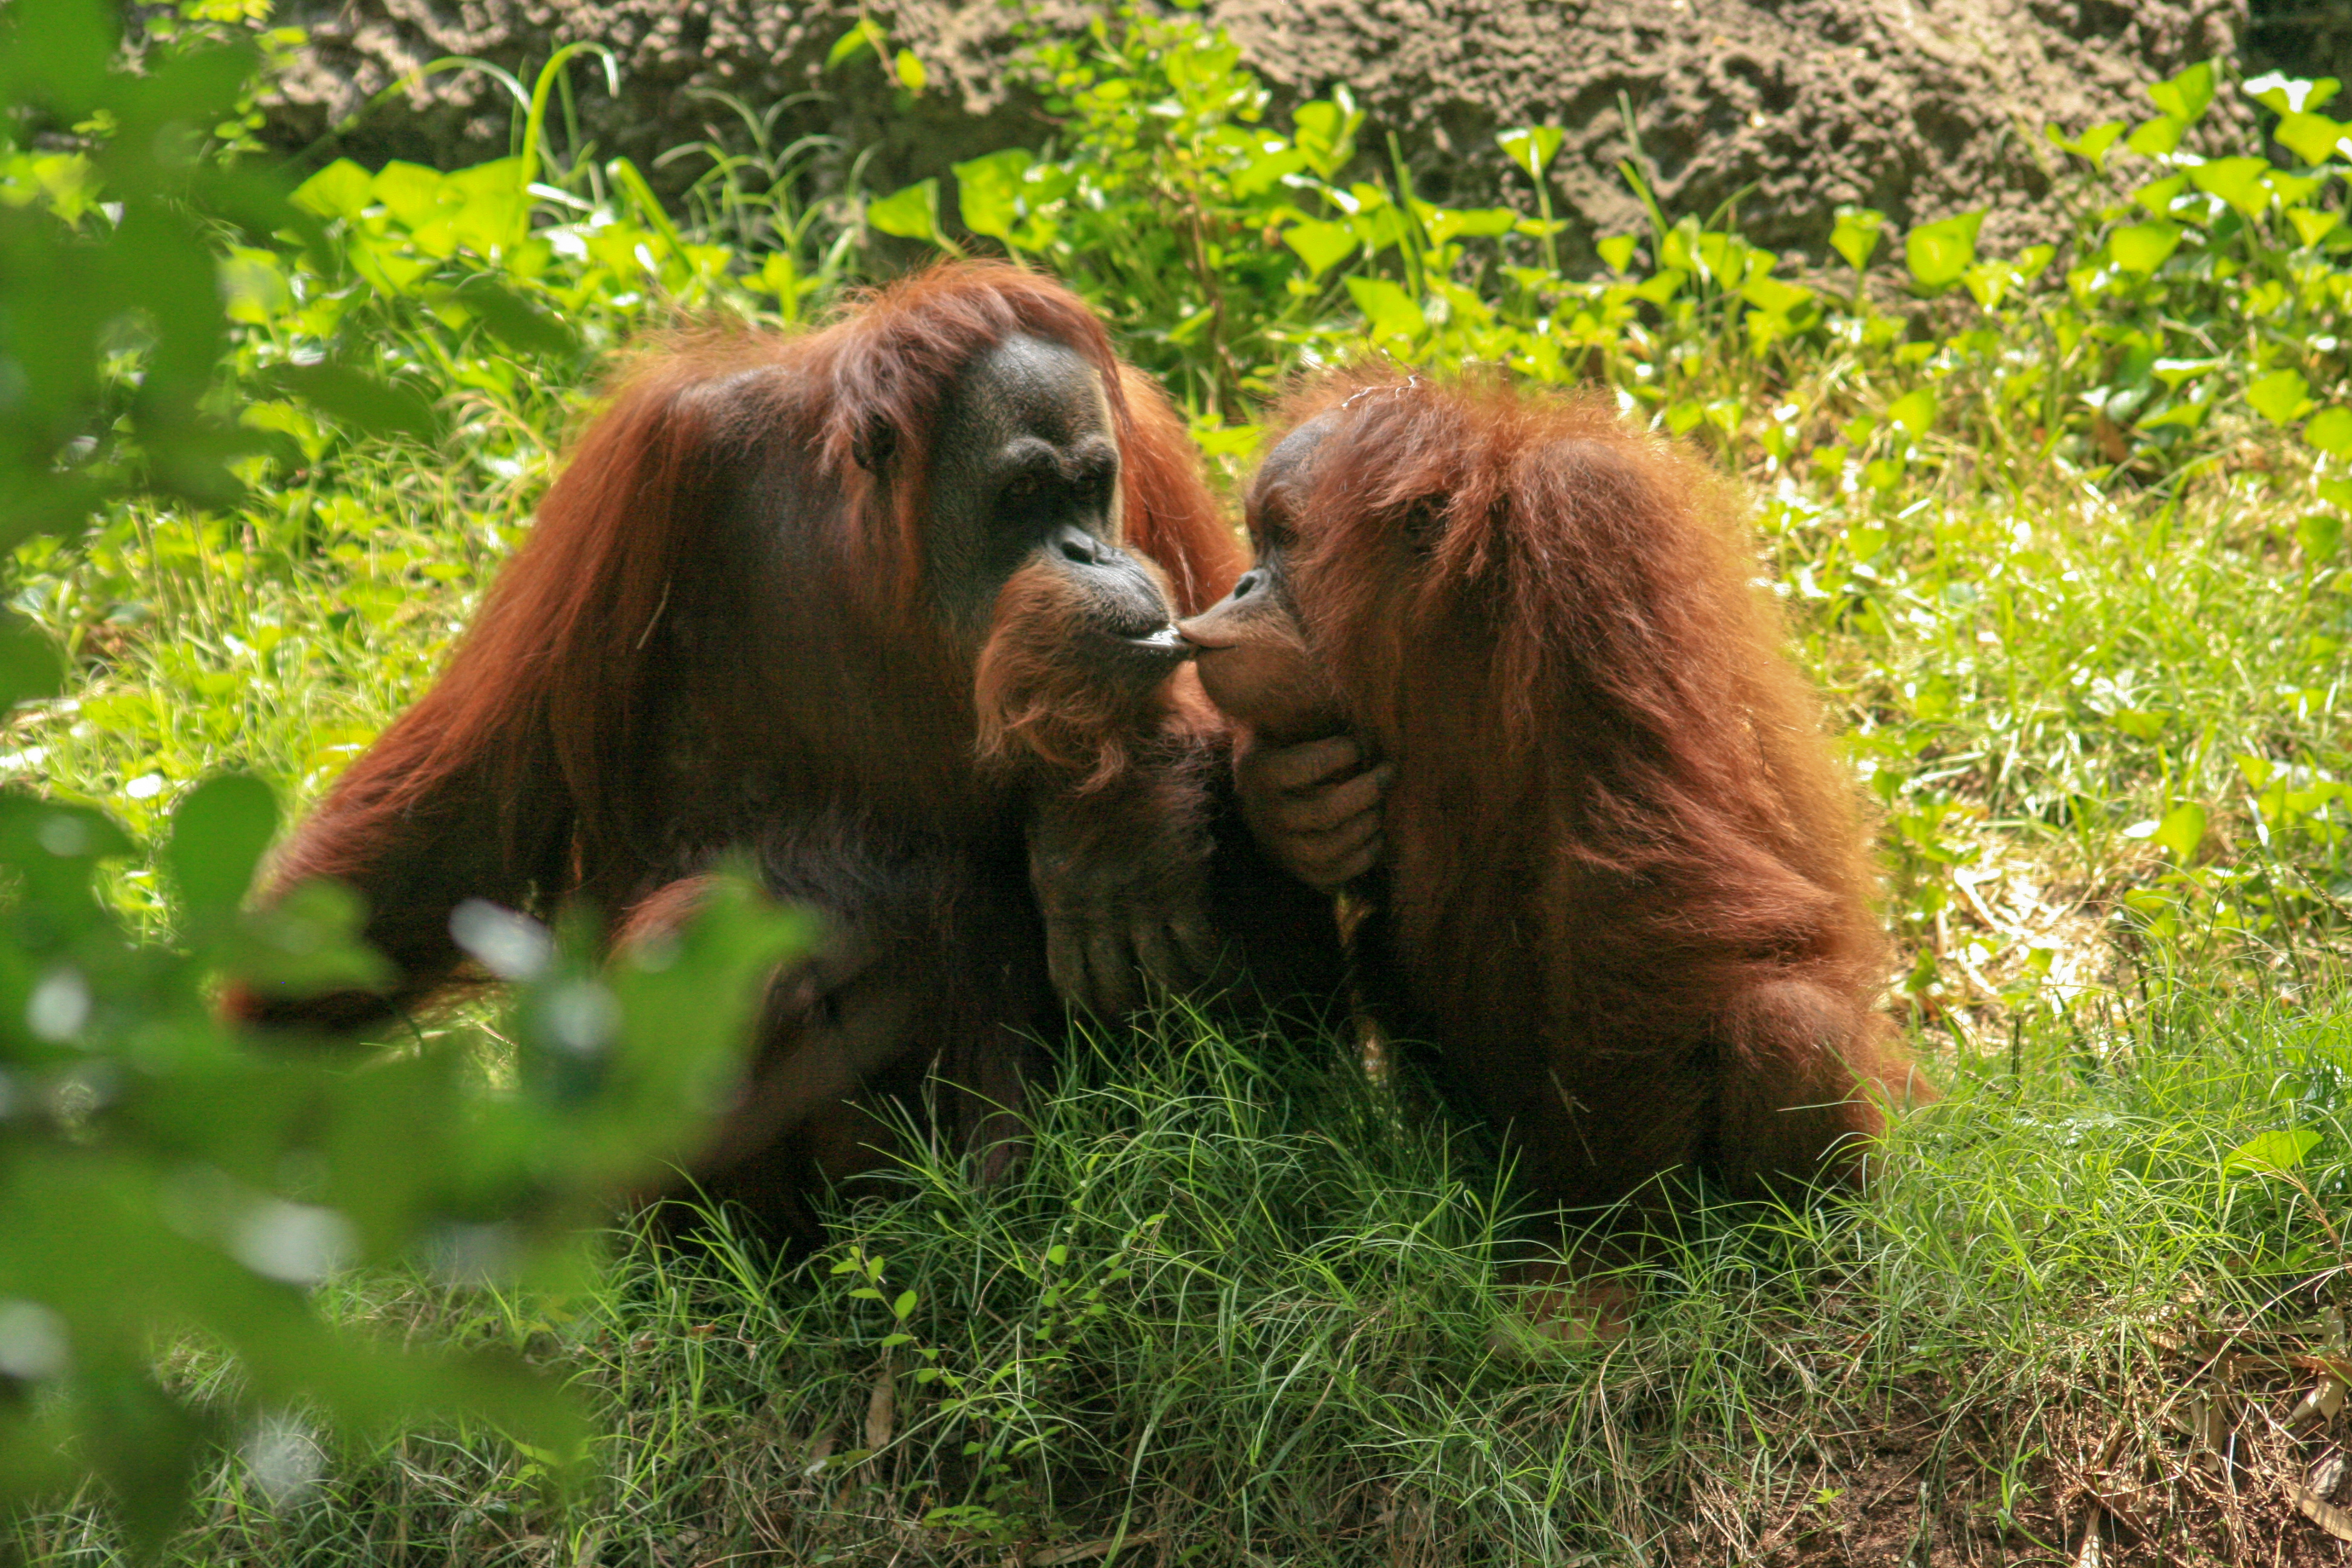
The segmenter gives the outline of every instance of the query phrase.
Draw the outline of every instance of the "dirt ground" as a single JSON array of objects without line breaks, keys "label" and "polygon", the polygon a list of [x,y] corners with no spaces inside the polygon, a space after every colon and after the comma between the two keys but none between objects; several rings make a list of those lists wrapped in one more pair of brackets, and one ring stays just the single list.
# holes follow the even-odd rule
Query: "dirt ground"
[{"label": "dirt ground", "polygon": [[[2013,1445],[1942,1413],[1949,1390],[1924,1377],[1830,1447],[1817,1476],[1806,1478],[1805,1500],[1780,1520],[1746,1521],[1753,1549],[1736,1560],[1763,1568],[1988,1568],[1994,1564],[2063,1564],[2070,1568],[2169,1568],[2191,1563],[2267,1568],[2336,1568],[2352,1560],[2352,1421],[2341,1405],[2324,1418],[2304,1403],[2326,1358],[2245,1343],[2183,1340],[2160,1368],[2084,1400],[2080,1391],[2052,1389],[2052,1442],[2021,1474],[2015,1507],[2005,1506],[2001,1476],[1985,1461]],[[1724,1531],[1702,1526],[1664,1543],[1671,1562],[1690,1568],[1726,1562]]]},{"label": "dirt ground", "polygon": [[[1589,262],[1591,237],[1639,227],[1643,217],[1616,165],[1629,156],[1653,178],[1667,211],[1706,213],[1737,196],[1741,226],[1759,243],[1823,255],[1835,208],[1845,202],[1881,207],[1900,225],[1991,205],[1983,243],[1999,255],[2056,230],[2065,220],[2045,122],[2067,128],[2152,112],[2141,86],[2209,56],[2232,54],[2248,23],[2248,0],[1209,0],[1203,13],[1230,30],[1282,103],[1348,85],[1371,116],[1361,146],[1366,173],[1389,171],[1391,132],[1425,196],[1462,204],[1532,200],[1491,142],[1496,129],[1537,121],[1568,128],[1554,182],[1571,261]],[[775,116],[773,145],[810,133],[839,138],[835,179],[851,150],[879,147],[866,183],[882,191],[1005,144],[1040,144],[1052,130],[1003,67],[1016,28],[1076,26],[1092,8],[1066,0],[1004,7],[974,0],[879,0],[863,6],[926,64],[931,88],[909,102],[866,56],[827,73],[824,58],[862,10],[849,0],[292,0],[280,16],[310,28],[312,41],[273,106],[272,136],[286,147],[456,165],[506,153],[512,100],[482,71],[437,73],[370,108],[371,98],[445,56],[478,56],[530,77],[562,42],[595,38],[614,49],[625,75],[619,102],[607,99],[588,61],[576,66],[583,125],[603,148],[649,166],[660,152],[707,138],[740,148],[749,137],[717,91]],[[675,189],[709,166],[688,157],[654,173]]]}]

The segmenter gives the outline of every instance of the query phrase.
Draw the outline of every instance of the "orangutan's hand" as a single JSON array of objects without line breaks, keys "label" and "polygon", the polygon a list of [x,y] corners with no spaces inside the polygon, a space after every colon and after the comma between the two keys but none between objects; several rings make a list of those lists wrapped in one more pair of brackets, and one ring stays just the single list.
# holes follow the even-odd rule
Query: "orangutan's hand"
[{"label": "orangutan's hand", "polygon": [[1267,746],[1250,735],[1238,743],[1233,763],[1242,816],[1265,852],[1281,868],[1318,890],[1333,892],[1379,863],[1385,850],[1381,806],[1395,773],[1391,763],[1365,768],[1360,746],[1349,736],[1339,735],[1289,746]]}]

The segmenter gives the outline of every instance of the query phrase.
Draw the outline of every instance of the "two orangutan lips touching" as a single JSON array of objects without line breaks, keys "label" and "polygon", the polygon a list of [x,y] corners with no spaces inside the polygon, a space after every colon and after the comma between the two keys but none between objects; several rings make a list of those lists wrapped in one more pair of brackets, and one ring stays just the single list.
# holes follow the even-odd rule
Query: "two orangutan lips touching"
[{"label": "two orangutan lips touching", "polygon": [[787,1240],[818,1237],[814,1195],[887,1160],[883,1101],[920,1108],[998,1168],[1017,1135],[1023,1089],[1076,1005],[1115,1015],[1165,989],[1247,975],[1274,1000],[1328,1004],[1348,986],[1327,890],[1349,884],[1373,907],[1353,953],[1357,990],[1513,1140],[1547,1200],[1611,1202],[1688,1163],[1742,1184],[1861,1173],[1861,1149],[1907,1073],[1870,1000],[1880,961],[1860,826],[1699,471],[1585,404],[1355,374],[1302,392],[1249,498],[1258,563],[1245,574],[1176,414],[1066,289],[1013,268],[962,265],[901,282],[810,335],[678,339],[646,354],[583,440],[442,679],[352,767],[277,858],[263,898],[332,875],[369,900],[368,933],[404,977],[393,995],[232,996],[257,1022],[345,1029],[433,997],[459,978],[450,912],[472,898],[548,915],[572,898],[614,912],[614,941],[644,941],[686,919],[719,858],[749,853],[770,891],[826,916],[825,944],[773,978],[743,1091],[693,1163],[698,1184]]},{"label": "two orangutan lips touching", "polygon": [[1067,1026],[1055,993],[1108,1012],[1200,976],[1217,931],[1267,947],[1274,962],[1338,944],[1316,930],[1316,899],[1242,853],[1213,854],[1225,832],[1212,797],[1227,731],[1186,676],[1168,622],[1222,594],[1242,563],[1178,416],[1153,384],[1119,363],[1098,321],[1066,289],[1007,266],[931,271],[866,300],[824,330],[786,340],[744,333],[670,340],[644,354],[579,444],[442,679],[356,763],[276,858],[263,898],[322,875],[355,887],[372,910],[365,932],[404,977],[391,995],[232,996],[235,1011],[276,1025],[351,1028],[446,991],[460,976],[451,911],[476,898],[547,917],[575,898],[612,913],[616,942],[644,941],[686,917],[719,860],[748,854],[770,891],[825,916],[825,944],[774,978],[742,1092],[691,1165],[704,1190],[784,1238],[816,1239],[815,1194],[887,1162],[888,1100],[937,1116],[942,1134],[1004,1158],[1039,1045]]}]

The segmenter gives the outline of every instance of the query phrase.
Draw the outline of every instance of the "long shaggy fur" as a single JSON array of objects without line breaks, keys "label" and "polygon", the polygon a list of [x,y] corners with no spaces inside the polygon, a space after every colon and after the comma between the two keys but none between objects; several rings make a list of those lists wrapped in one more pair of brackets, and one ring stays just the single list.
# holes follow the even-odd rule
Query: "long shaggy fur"
[{"label": "long shaggy fur", "polygon": [[[948,392],[965,365],[1017,334],[1066,345],[1098,373],[1121,456],[1126,542],[1156,563],[1188,610],[1222,594],[1239,569],[1240,544],[1220,519],[1178,418],[1155,386],[1120,363],[1097,318],[1060,285],[1007,266],[939,268],[850,303],[824,329],[792,338],[738,331],[677,336],[642,352],[583,437],[437,685],[383,733],[276,858],[263,897],[323,875],[354,885],[373,910],[368,933],[404,974],[394,996],[231,997],[231,1009],[255,1019],[335,1027],[363,1022],[442,988],[461,963],[447,921],[457,902],[478,897],[544,915],[583,895],[644,936],[691,906],[695,877],[725,851],[749,850],[775,890],[834,916],[835,945],[811,963],[852,974],[838,992],[782,975],[736,1136],[768,1115],[792,1126],[712,1183],[790,1228],[804,1227],[809,1173],[841,1174],[866,1162],[877,1125],[834,1086],[824,1061],[863,1062],[861,1092],[917,1094],[931,1068],[970,1089],[966,1129],[1017,1098],[1020,1065],[1051,1004],[1039,916],[1030,892],[1020,778],[979,758],[975,658],[945,626],[928,576],[929,447]],[[1123,759],[1150,749],[1168,714],[1121,707],[1072,717],[1140,731],[1097,738]]]},{"label": "long shaggy fur", "polygon": [[1783,652],[1783,632],[1726,488],[1675,447],[1626,428],[1603,401],[1520,391],[1496,378],[1435,385],[1371,367],[1320,379],[1283,406],[1276,429],[1327,421],[1286,563],[1291,598],[1357,731],[1399,768],[1385,806],[1391,869],[1370,934],[1393,973],[1407,1031],[1439,1044],[1447,1075],[1516,1139],[1537,1185],[1565,1203],[1613,1202],[1677,1163],[1703,1164],[1738,1188],[1824,1173],[1858,1178],[1864,1142],[1884,1128],[1878,1100],[1920,1088],[1874,1004],[1887,962],[1872,904],[1874,879],[1853,790],[1829,756],[1813,697]]},{"label": "long shaggy fur", "polygon": [[[845,305],[833,326],[794,338],[732,331],[671,338],[641,353],[576,447],[439,682],[356,762],[272,865],[272,890],[323,875],[357,885],[377,912],[371,933],[410,978],[394,1005],[436,988],[459,960],[446,931],[448,909],[470,895],[542,911],[583,892],[614,911],[753,822],[845,806],[904,829],[967,834],[1003,804],[974,773],[973,674],[950,654],[925,600],[923,454],[953,374],[990,346],[1024,332],[1072,347],[1101,374],[1122,453],[1127,542],[1166,573],[1182,613],[1215,598],[1239,571],[1240,545],[1220,518],[1179,420],[1154,385],[1119,363],[1099,321],[1065,288],[1015,268],[982,265],[934,269]],[[377,998],[297,1006],[299,1016],[332,1025],[385,1009]]]}]

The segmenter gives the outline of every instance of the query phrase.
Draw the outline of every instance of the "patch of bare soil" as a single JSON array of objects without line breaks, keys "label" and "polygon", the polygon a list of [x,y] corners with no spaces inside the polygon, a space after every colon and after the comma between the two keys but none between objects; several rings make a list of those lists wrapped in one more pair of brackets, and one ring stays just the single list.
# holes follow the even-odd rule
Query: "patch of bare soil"
[{"label": "patch of bare soil", "polygon": [[[1458,204],[1534,203],[1492,142],[1496,129],[1529,122],[1560,124],[1569,137],[1552,174],[1570,261],[1589,266],[1592,237],[1643,228],[1644,216],[1617,167],[1629,158],[1653,181],[1668,213],[1706,212],[1737,197],[1742,227],[1756,242],[1822,254],[1837,205],[1873,205],[1905,225],[1990,205],[1983,242],[2002,255],[2063,225],[2044,122],[2067,128],[2153,112],[2142,87],[2207,57],[2235,53],[2248,0],[1209,0],[1203,14],[1231,30],[1251,65],[1289,102],[1347,86],[1370,112],[1361,172],[1391,174],[1391,135],[1424,195]],[[1099,8],[1066,0],[1008,6],[943,0],[291,0],[279,17],[309,28],[311,39],[269,107],[273,138],[288,147],[455,165],[507,153],[511,100],[486,71],[415,75],[443,57],[475,56],[528,77],[562,43],[591,38],[614,49],[625,77],[617,101],[581,68],[580,122],[605,156],[621,153],[678,189],[709,167],[694,157],[651,167],[661,152],[703,140],[741,151],[751,133],[720,93],[769,118],[774,148],[810,133],[838,138],[830,177],[843,178],[853,153],[878,148],[865,182],[882,191],[1006,144],[1040,145],[1053,129],[1030,96],[1007,80],[1006,59],[1024,28],[1075,29]],[[925,63],[933,88],[909,100],[867,57],[828,73],[828,49],[864,13]]]},{"label": "patch of bare soil", "polygon": [[[2352,1430],[2344,1415],[2348,1365],[2338,1352],[2308,1348],[2326,1334],[2286,1332],[2263,1336],[2159,1336],[2160,1361],[2106,1388],[2049,1388],[2032,1460],[2005,1479],[1998,1460],[2017,1448],[2016,1431],[1995,1431],[1978,1415],[1951,1419],[1941,1384],[1921,1377],[1851,1431],[1824,1439],[1819,1467],[1779,1517],[1726,1531],[1703,1518],[1668,1537],[1667,1556],[1677,1565],[1741,1562],[1766,1568],[2060,1563],[2071,1568],[2170,1568],[2183,1563],[2309,1568],[2352,1562]],[[1740,1538],[1754,1544],[1726,1555]]]}]

